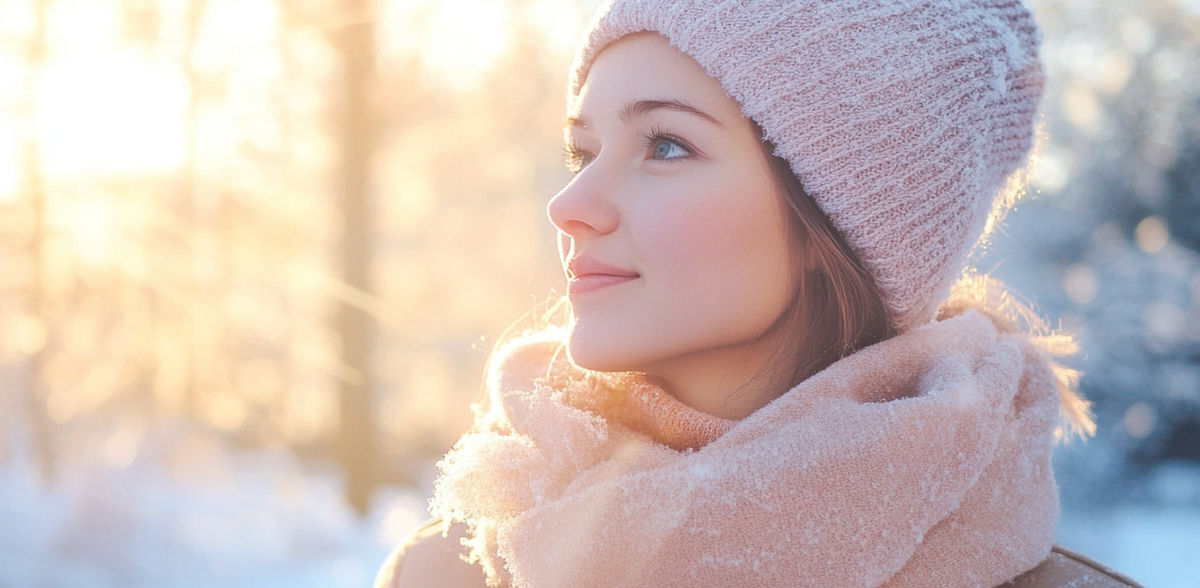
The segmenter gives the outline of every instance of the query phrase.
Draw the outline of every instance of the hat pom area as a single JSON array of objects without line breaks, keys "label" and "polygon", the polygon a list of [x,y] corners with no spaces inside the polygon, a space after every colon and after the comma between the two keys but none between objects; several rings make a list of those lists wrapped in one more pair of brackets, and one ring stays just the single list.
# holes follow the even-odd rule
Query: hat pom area
[{"label": "hat pom area", "polygon": [[930,321],[960,275],[1011,175],[1024,166],[1034,139],[1034,124],[1045,81],[1039,55],[1040,35],[1030,11],[1017,0],[759,0],[615,0],[601,6],[575,58],[568,82],[568,100],[575,101],[591,64],[604,47],[629,33],[655,31],[704,68],[760,127],[812,197],[872,275],[884,297],[893,326],[903,331]]}]

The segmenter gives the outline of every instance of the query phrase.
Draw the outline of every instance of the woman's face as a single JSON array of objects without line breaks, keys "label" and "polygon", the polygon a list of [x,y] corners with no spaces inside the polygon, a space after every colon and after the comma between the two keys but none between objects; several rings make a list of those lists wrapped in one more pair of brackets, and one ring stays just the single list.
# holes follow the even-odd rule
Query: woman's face
[{"label": "woman's face", "polygon": [[752,123],[741,115],[739,107],[698,64],[653,32],[628,36],[607,47],[594,62],[567,120],[568,164],[577,174],[548,204],[548,216],[559,232],[559,249],[574,315],[568,348],[573,361],[586,368],[603,371],[642,371],[683,387],[686,374],[728,378],[755,371],[772,346],[759,339],[783,312],[791,296],[792,274],[786,207]]}]

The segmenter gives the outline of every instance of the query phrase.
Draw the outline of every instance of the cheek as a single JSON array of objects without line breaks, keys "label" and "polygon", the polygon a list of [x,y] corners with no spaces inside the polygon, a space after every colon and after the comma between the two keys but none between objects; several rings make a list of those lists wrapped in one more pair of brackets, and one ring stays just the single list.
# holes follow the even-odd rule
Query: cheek
[{"label": "cheek", "polygon": [[659,228],[645,232],[647,241],[638,248],[647,255],[647,270],[654,272],[664,285],[675,289],[700,288],[686,293],[690,297],[700,297],[711,303],[746,303],[747,290],[774,291],[784,287],[788,270],[787,252],[788,242],[775,192],[761,187],[731,186],[708,183],[671,202],[669,214],[660,215]]}]

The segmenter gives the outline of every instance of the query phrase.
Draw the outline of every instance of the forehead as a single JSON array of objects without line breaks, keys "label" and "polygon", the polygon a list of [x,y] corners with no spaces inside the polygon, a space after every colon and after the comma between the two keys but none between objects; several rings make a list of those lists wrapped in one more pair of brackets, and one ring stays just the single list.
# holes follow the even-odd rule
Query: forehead
[{"label": "forehead", "polygon": [[639,100],[681,100],[725,121],[741,117],[739,105],[724,92],[719,83],[705,72],[703,68],[690,57],[671,46],[667,39],[655,33],[644,32],[628,35],[612,43],[600,52],[589,69],[587,77],[579,93],[568,105],[568,121],[579,118],[589,122],[599,118],[615,118],[626,103]]}]

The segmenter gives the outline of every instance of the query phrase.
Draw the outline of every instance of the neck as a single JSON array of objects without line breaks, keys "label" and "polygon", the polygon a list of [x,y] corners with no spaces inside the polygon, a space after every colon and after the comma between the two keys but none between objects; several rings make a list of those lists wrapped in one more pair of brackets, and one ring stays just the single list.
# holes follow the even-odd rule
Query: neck
[{"label": "neck", "polygon": [[645,374],[665,391],[688,407],[710,415],[732,420],[741,420],[786,391],[790,384],[790,370],[767,364],[778,343],[774,336],[764,336],[758,340],[738,346],[707,349],[657,362],[643,369]]}]

